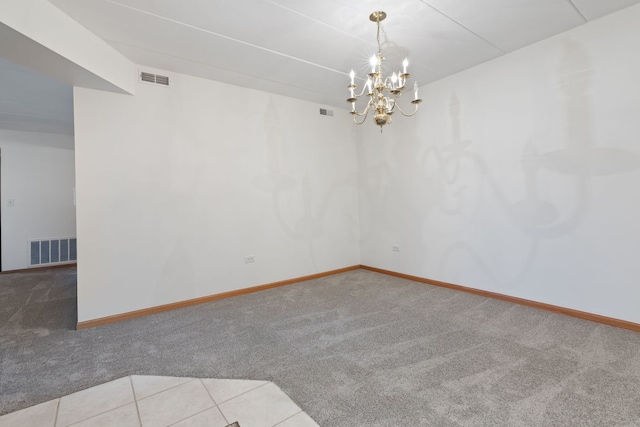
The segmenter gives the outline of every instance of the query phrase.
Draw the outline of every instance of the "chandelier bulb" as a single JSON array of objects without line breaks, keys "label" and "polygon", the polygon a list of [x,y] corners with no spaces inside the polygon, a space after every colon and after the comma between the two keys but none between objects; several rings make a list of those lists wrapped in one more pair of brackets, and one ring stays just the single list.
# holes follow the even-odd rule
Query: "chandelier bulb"
[{"label": "chandelier bulb", "polygon": [[403,66],[403,74],[407,74],[408,59],[406,58],[405,58],[402,64]]}]

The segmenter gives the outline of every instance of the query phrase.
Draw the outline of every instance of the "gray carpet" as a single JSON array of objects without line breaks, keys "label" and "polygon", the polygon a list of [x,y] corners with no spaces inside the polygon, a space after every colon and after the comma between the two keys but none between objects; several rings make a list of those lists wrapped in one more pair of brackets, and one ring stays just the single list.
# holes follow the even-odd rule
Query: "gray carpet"
[{"label": "gray carpet", "polygon": [[564,426],[640,426],[640,334],[494,300],[361,270],[87,330],[75,331],[75,268],[0,275],[0,413],[9,412],[131,374],[272,380],[322,426]]}]

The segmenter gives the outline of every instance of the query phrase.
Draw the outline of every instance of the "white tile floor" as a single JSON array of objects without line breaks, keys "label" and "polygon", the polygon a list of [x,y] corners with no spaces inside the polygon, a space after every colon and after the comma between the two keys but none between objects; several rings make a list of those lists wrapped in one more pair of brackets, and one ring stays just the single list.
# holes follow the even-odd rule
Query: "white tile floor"
[{"label": "white tile floor", "polygon": [[281,390],[274,383],[262,381],[145,376],[129,376],[0,417],[0,427],[111,427],[141,426],[146,427],[175,426],[186,427],[225,427],[237,421],[241,427],[309,427],[318,425],[305,413]]}]

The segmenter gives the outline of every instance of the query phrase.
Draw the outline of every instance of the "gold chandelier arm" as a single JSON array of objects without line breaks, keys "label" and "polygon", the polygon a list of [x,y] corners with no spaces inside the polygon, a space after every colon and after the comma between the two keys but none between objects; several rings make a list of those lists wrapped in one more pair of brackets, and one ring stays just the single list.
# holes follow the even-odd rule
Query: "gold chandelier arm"
[{"label": "gold chandelier arm", "polygon": [[372,104],[372,99],[371,101],[370,99],[365,108],[362,112],[358,112],[355,108],[349,113],[355,116],[366,116],[371,108]]},{"label": "gold chandelier arm", "polygon": [[[361,112],[363,113],[358,113],[358,111],[354,110],[350,112],[353,116],[353,122],[358,125],[360,125],[366,121],[368,116],[369,116],[369,111],[371,111],[371,105],[372,103],[370,99],[368,103],[367,102],[367,107]],[[359,122],[356,118],[357,117],[362,117],[362,121]]]},{"label": "gold chandelier arm", "polygon": [[357,93],[356,98],[358,98],[362,96],[368,88],[367,84],[365,83],[363,86],[362,90],[358,95]]},{"label": "gold chandelier arm", "polygon": [[[352,112],[353,116],[353,122],[359,125],[363,124],[366,120],[369,112],[370,110],[370,104],[368,104],[365,110],[361,113],[356,112]],[[363,121],[358,122],[356,117],[358,116],[364,116],[362,120]]]},{"label": "gold chandelier arm", "polygon": [[[415,100],[411,102],[415,105],[415,108],[414,112],[410,113],[405,113],[400,106],[400,105],[394,102],[394,106],[396,106],[403,116],[410,117],[416,114],[418,110],[418,104],[423,100]],[[419,102],[414,102],[417,101]]]}]

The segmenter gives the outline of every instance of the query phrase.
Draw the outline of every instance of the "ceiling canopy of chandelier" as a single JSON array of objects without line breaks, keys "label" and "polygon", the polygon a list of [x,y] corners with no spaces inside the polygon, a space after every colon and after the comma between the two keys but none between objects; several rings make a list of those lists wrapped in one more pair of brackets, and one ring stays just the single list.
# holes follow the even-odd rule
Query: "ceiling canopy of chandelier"
[{"label": "ceiling canopy of chandelier", "polygon": [[[405,57],[402,66],[402,72],[393,72],[390,76],[384,77],[382,73],[382,66],[384,58],[381,51],[380,34],[380,22],[386,18],[386,13],[378,10],[370,15],[369,19],[377,24],[377,38],[378,52],[370,59],[371,71],[368,75],[367,82],[358,95],[355,94],[355,74],[352,69],[350,73],[351,82],[349,86],[350,96],[347,100],[352,106],[351,113],[356,124],[363,124],[371,111],[376,125],[380,126],[382,132],[383,126],[392,122],[391,117],[396,108],[404,116],[414,116],[418,109],[418,104],[422,102],[418,95],[418,83],[414,82],[414,98],[411,102],[416,107],[412,113],[405,113],[397,103],[397,99],[401,96],[406,86],[406,82],[410,75],[407,71],[408,61]],[[365,109],[360,113],[356,108],[356,101],[366,92],[369,98]],[[358,117],[362,117],[362,121],[358,121]]]}]

